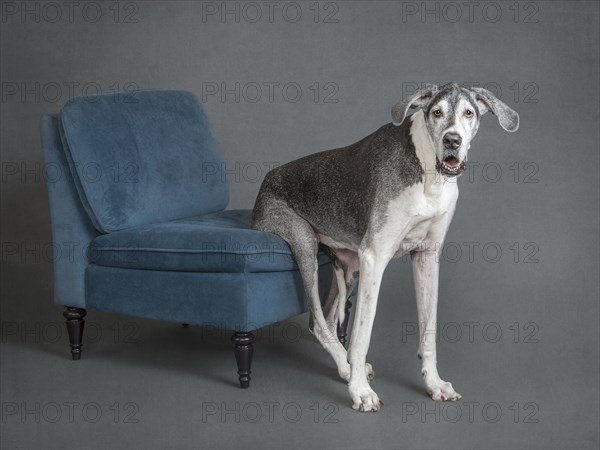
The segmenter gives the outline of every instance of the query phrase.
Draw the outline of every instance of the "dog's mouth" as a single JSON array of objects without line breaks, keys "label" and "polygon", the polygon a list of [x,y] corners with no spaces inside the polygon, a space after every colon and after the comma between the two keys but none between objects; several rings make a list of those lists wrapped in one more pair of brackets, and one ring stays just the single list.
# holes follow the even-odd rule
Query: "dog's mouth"
[{"label": "dog's mouth", "polygon": [[444,175],[449,176],[457,176],[463,173],[465,169],[465,165],[464,162],[460,162],[455,156],[447,156],[444,160],[440,162],[438,158],[436,161],[436,167],[437,171]]}]

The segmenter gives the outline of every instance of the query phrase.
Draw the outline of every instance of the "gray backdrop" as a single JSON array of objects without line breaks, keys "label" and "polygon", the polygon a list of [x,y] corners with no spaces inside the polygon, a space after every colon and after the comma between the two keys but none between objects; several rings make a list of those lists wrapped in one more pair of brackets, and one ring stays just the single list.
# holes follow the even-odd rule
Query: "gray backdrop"
[{"label": "gray backdrop", "polygon": [[[598,240],[599,3],[594,1],[474,2],[202,2],[176,1],[4,2],[0,5],[2,206],[1,448],[281,448],[598,448],[599,381]],[[316,151],[351,144],[390,120],[390,106],[421,83],[452,81],[487,87],[521,114],[521,129],[515,134],[504,133],[492,115],[486,116],[469,154],[472,163],[460,181],[461,195],[441,264],[439,364],[442,377],[451,380],[464,399],[453,405],[434,404],[424,393],[417,358],[416,316],[410,262],[394,261],[385,274],[369,358],[378,373],[372,385],[386,404],[379,414],[355,414],[332,362],[308,334],[306,315],[263,331],[256,344],[253,386],[247,392],[237,389],[228,335],[212,331],[94,312],[89,314],[83,360],[70,362],[60,308],[52,305],[52,259],[68,256],[69,248],[51,248],[50,221],[39,132],[40,115],[56,112],[71,96],[150,88],[186,89],[195,92],[204,104],[223,152],[231,188],[230,208],[250,208],[268,168]]]}]

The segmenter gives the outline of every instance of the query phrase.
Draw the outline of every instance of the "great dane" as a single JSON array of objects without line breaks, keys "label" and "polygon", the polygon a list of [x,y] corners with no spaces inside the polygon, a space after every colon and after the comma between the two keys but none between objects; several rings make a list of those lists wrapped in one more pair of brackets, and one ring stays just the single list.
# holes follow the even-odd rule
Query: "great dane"
[{"label": "great dane", "polygon": [[[314,334],[336,363],[340,377],[347,382],[354,409],[362,411],[378,411],[383,403],[369,385],[374,372],[366,360],[382,277],[390,259],[411,253],[420,329],[418,356],[422,359],[422,373],[428,394],[436,401],[454,401],[461,398],[450,383],[439,377],[436,360],[436,332],[439,268],[441,247],[454,213],[458,195],[457,178],[464,170],[471,141],[478,130],[481,116],[492,111],[505,131],[514,132],[519,128],[519,115],[486,89],[462,87],[454,82],[443,86],[426,85],[392,108],[392,121],[358,142],[346,147],[313,154],[281,166],[269,172],[264,179],[253,210],[253,228],[277,234],[287,242],[298,265],[309,302]],[[332,258],[336,281],[324,307],[320,302],[317,278],[317,254],[319,246]],[[344,306],[360,275],[356,309],[348,352],[335,336],[335,326],[344,320]],[[407,118],[409,108],[419,109]]]}]

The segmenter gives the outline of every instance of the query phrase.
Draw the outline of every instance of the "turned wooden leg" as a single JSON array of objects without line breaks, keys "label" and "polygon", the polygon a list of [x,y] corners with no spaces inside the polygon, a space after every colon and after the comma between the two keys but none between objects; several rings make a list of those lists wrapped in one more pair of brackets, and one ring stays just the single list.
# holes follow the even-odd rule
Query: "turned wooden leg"
[{"label": "turned wooden leg", "polygon": [[83,319],[87,313],[86,310],[81,308],[67,307],[63,314],[63,315],[66,320],[66,324],[68,332],[71,350],[72,360],[78,360],[81,358],[82,346],[82,340],[85,320]]},{"label": "turned wooden leg", "polygon": [[249,388],[251,370],[251,366],[253,351],[253,345],[255,338],[251,332],[235,332],[231,339],[235,343],[234,352],[238,368],[239,380],[241,388]]},{"label": "turned wooden leg", "polygon": [[337,328],[337,332],[338,338],[341,344],[346,347],[348,339],[347,338],[347,329],[349,321],[350,311],[353,303],[349,300],[347,300],[345,306],[345,318],[342,324],[338,323]]}]

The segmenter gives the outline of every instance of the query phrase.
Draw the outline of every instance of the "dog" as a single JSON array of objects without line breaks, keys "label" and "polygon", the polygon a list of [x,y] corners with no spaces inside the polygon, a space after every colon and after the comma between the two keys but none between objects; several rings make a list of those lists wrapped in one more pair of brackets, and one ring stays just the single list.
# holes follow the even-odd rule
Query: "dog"
[{"label": "dog", "polygon": [[[457,178],[464,172],[471,141],[478,131],[481,117],[489,111],[495,114],[501,127],[510,133],[519,128],[519,115],[485,88],[463,88],[455,82],[442,86],[426,85],[392,107],[392,121],[353,145],[310,155],[278,167],[268,172],[261,186],[252,214],[253,229],[277,234],[287,242],[297,263],[309,304],[314,335],[335,361],[340,377],[347,382],[353,409],[361,411],[378,411],[383,404],[370,385],[375,371],[366,361],[382,277],[390,259],[411,253],[420,331],[418,355],[422,361],[422,374],[428,394],[436,401],[455,401],[461,398],[450,383],[439,377],[436,360],[436,331],[440,251],[458,200]],[[328,300],[322,306],[318,292],[317,255],[320,247],[332,260],[335,278]],[[355,315],[348,352],[335,335],[335,325],[343,322],[345,304],[359,278]],[[411,107],[418,110],[406,117]]]}]

